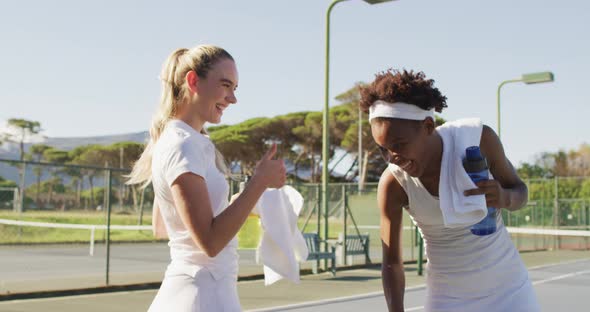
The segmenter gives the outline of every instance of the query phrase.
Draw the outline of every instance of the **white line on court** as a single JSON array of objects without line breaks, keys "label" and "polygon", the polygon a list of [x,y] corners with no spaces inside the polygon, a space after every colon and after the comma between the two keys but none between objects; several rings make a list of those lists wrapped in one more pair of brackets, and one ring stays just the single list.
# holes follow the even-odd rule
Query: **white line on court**
[{"label": "white line on court", "polygon": [[135,294],[145,292],[154,292],[158,289],[146,289],[144,290],[119,291],[118,291],[89,294],[74,295],[54,297],[37,298],[23,299],[18,299],[12,300],[0,301],[0,306],[4,304],[9,304],[21,302],[51,301],[70,300],[73,298],[90,298],[103,296],[107,295],[110,296],[115,295],[119,296],[120,295]]},{"label": "white line on court", "polygon": [[[307,302],[298,304],[286,305],[260,309],[248,310],[245,312],[268,312],[272,311],[294,309],[342,302],[355,300],[372,298],[382,296],[384,292],[373,292],[364,294],[345,297],[341,297]],[[584,274],[590,273],[590,270],[585,270],[561,275],[545,279],[532,282],[532,285],[539,285],[553,281],[567,278]],[[582,262],[590,260],[588,257],[584,259],[581,259],[546,265],[542,265],[530,268],[527,270],[537,270],[545,268]],[[406,291],[419,290],[423,289],[427,286],[424,284],[405,289]],[[416,311],[423,310],[425,306],[418,306],[405,309],[405,311]]]},{"label": "white line on court", "polygon": [[551,267],[563,265],[572,264],[581,262],[590,261],[590,258],[581,258],[583,259],[579,259],[550,264],[535,266],[528,268],[529,272],[531,270],[537,270],[546,268]]},{"label": "white line on court", "polygon": [[567,278],[584,274],[590,273],[590,270],[586,270],[584,271],[580,271],[567,274],[561,275],[546,279],[542,280],[535,281],[531,284],[536,285],[542,284],[553,281]]},{"label": "white line on court", "polygon": [[[278,306],[267,308],[248,310],[244,312],[268,312],[272,311],[293,309],[309,307],[328,304],[337,303],[356,300],[372,298],[376,297],[383,296],[383,291],[378,291],[359,295],[347,296],[321,300],[304,302],[305,303]],[[424,289],[427,285],[423,284],[417,286],[406,288],[406,291],[412,291]],[[424,307],[416,307],[411,309],[418,309]],[[406,310],[407,311],[415,311],[413,310]]]},{"label": "white line on court", "polygon": [[[278,309],[291,309],[307,307],[320,305],[334,303],[377,297],[383,295],[382,291],[375,292],[358,295],[313,301],[303,303],[265,308],[259,309],[247,310],[244,312],[260,312],[275,311]],[[141,290],[114,292],[69,296],[46,298],[20,299],[4,301],[0,301],[0,305],[9,304],[19,302],[50,301],[68,300],[72,297],[81,298],[86,298],[97,297],[105,295],[123,295],[135,293],[158,291],[155,289],[149,289],[145,290]],[[533,285],[539,285],[553,281],[590,273],[590,270],[586,270],[570,273],[532,282]],[[543,265],[529,268],[528,270],[536,270],[544,268],[581,262],[588,261],[590,258],[584,258],[586,259],[581,259],[546,265]],[[424,284],[408,288],[405,291],[412,291],[424,289],[427,285]],[[424,309],[424,306],[419,306],[406,309],[404,311],[416,311]],[[242,281],[241,283],[247,282],[245,283],[260,282],[258,281]]]}]

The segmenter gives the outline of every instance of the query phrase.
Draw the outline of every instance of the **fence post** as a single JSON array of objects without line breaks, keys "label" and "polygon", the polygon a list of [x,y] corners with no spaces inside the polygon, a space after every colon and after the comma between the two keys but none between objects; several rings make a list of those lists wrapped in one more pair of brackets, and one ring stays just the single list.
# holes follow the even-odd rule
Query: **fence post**
[{"label": "fence post", "polygon": [[[147,187],[143,187],[145,188],[142,188],[142,191],[140,195],[140,210],[138,224],[141,225],[142,225],[144,209],[144,202],[145,192]],[[131,187],[133,187],[132,185]]]},{"label": "fence post", "polygon": [[[410,227],[411,235],[410,233],[411,241],[411,260],[415,260],[415,253],[414,249],[416,245],[415,238],[416,240],[416,234],[415,236],[416,228],[415,226],[412,222],[412,224]],[[402,225],[403,227],[403,224]]]},{"label": "fence post", "polygon": [[421,235],[419,235],[419,244],[418,263],[418,275],[421,276],[423,275],[423,239]]},{"label": "fence post", "polygon": [[[559,228],[559,209],[558,188],[558,179],[559,179],[556,175],[554,178],[554,219],[553,224],[554,222],[554,228],[557,229]],[[557,250],[560,248],[560,238],[555,236],[554,241],[554,249]]]},{"label": "fence post", "polygon": [[107,168],[106,180],[107,184],[105,192],[106,196],[106,200],[105,204],[107,212],[106,247],[106,271],[105,280],[107,287],[109,284],[109,280],[110,258],[110,233],[111,211],[111,201],[110,203],[111,187],[112,183],[111,178],[111,170]]},{"label": "fence post", "polygon": [[91,231],[90,244],[90,248],[89,255],[92,256],[94,255],[95,239],[95,233],[96,227],[94,226],[92,226]]},{"label": "fence post", "polygon": [[[321,237],[321,217],[322,211],[321,207],[323,192],[320,191],[320,186],[318,183],[315,187],[317,203],[316,202],[317,208],[317,231],[318,237],[322,238]],[[316,267],[319,268],[320,266],[320,258],[316,259]]]},{"label": "fence post", "polygon": [[347,216],[348,198],[347,193],[346,184],[342,184],[343,207],[342,205],[343,211],[343,230],[344,236],[342,241],[343,245],[342,244],[343,250],[343,261],[344,265],[348,265],[346,249],[347,237]]},{"label": "fence post", "polygon": [[22,162],[22,171],[20,175],[21,180],[20,181],[20,193],[19,191],[20,198],[19,213],[23,213],[25,209],[24,207],[25,203],[25,185],[26,171],[26,167],[27,169],[26,163]]},{"label": "fence post", "polygon": [[13,190],[13,210],[14,212],[18,211],[20,195],[19,188],[17,187],[16,186]]}]

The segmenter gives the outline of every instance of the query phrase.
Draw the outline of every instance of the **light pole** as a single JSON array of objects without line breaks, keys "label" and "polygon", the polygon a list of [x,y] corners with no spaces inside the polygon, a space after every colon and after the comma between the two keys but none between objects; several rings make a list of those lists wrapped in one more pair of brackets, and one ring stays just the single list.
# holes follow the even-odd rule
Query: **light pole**
[{"label": "light pole", "polygon": [[[326,60],[325,65],[325,94],[324,103],[323,120],[322,143],[322,186],[321,188],[322,204],[321,210],[325,212],[324,219],[325,224],[324,239],[328,239],[328,180],[329,176],[328,167],[329,145],[329,137],[328,135],[329,125],[328,121],[329,117],[329,71],[330,25],[330,18],[331,12],[334,6],[339,3],[347,0],[333,0],[329,6],[326,13],[326,41],[325,56]],[[385,2],[395,1],[393,0],[362,0],[372,5]],[[318,225],[318,232],[319,230],[319,223]]]},{"label": "light pole", "polygon": [[538,73],[523,74],[521,78],[502,81],[499,85],[497,91],[497,127],[498,137],[501,138],[501,124],[500,103],[500,92],[503,85],[510,83],[519,82],[523,82],[527,84],[532,84],[550,82],[554,82],[554,76],[552,72],[536,72]]},{"label": "light pole", "polygon": [[359,196],[362,192],[362,179],[361,181],[362,175],[362,123],[362,111],[359,104],[358,111],[358,116],[359,114],[358,123],[358,169],[358,190]]}]

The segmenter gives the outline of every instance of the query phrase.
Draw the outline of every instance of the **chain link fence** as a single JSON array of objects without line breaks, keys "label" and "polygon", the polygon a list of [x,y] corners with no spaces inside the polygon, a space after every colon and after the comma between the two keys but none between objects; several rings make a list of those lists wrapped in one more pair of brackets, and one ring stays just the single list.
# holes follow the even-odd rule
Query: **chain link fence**
[{"label": "chain link fence", "polygon": [[[151,230],[151,217],[154,195],[151,187],[143,189],[125,184],[127,169],[1,160],[3,181],[0,187],[0,294],[94,287],[110,285],[155,282],[160,281],[170,258],[166,241],[154,239]],[[337,246],[338,265],[363,264],[368,261],[378,264],[383,256],[379,229],[380,215],[377,205],[377,183],[368,183],[359,191],[358,184],[334,184],[329,185],[327,213],[321,209],[321,184],[292,184],[306,199],[298,221],[301,232],[318,234],[324,243],[321,249],[329,250],[330,246]],[[506,226],[521,228],[589,231],[590,178],[560,178],[528,180],[530,198],[528,206],[516,212],[503,212]],[[258,216],[251,215],[239,233],[240,275],[262,274],[262,267],[255,262],[255,254],[262,232]],[[588,237],[540,236],[531,239],[529,234],[512,234],[520,250],[533,250],[557,248],[588,249]],[[420,238],[408,215],[404,213],[402,241],[404,261],[420,261]],[[346,237],[365,236],[369,238],[368,260],[362,255],[350,256],[346,250]],[[230,194],[237,194],[242,177],[230,181]],[[311,262],[302,263],[302,268],[310,268]]]}]

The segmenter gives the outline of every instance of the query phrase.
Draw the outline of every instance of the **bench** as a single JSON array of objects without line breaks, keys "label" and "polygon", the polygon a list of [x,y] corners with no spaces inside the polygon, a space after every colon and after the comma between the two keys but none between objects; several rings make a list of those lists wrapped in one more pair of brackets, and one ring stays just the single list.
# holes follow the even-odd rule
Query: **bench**
[{"label": "bench", "polygon": [[303,233],[304,238],[309,252],[308,256],[306,260],[310,261],[314,260],[312,271],[314,274],[318,274],[318,266],[319,260],[324,259],[331,259],[331,269],[332,275],[336,275],[336,256],[335,247],[331,245],[331,251],[327,252],[321,251],[320,246],[321,242],[317,233]]},{"label": "bench", "polygon": [[[362,234],[360,235],[346,235],[346,240],[345,252],[346,256],[359,255],[365,255],[365,264],[370,264],[371,262],[369,255],[369,247],[370,239],[368,234]],[[343,245],[343,234],[339,238],[339,245]]]}]

